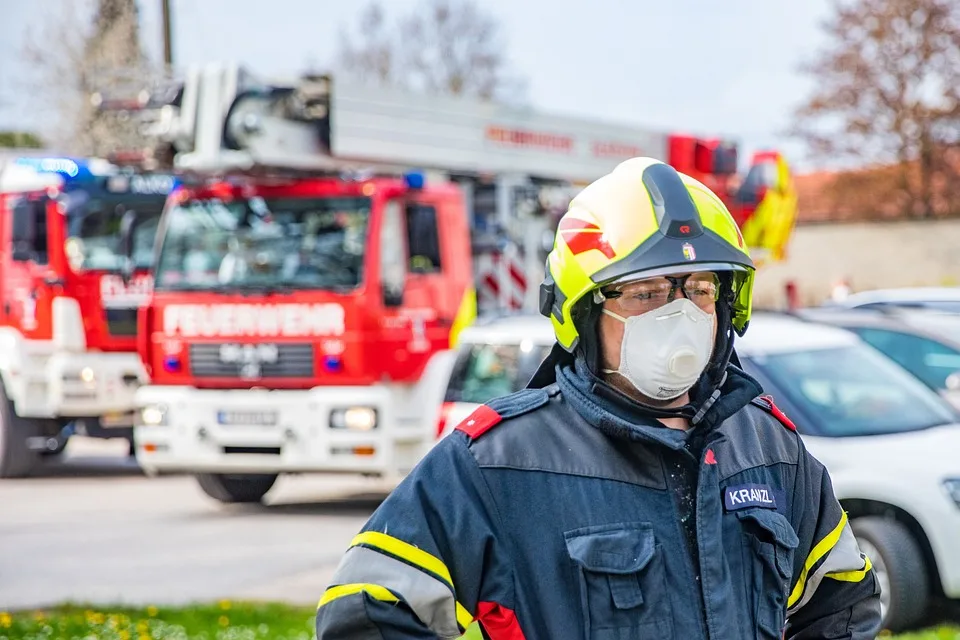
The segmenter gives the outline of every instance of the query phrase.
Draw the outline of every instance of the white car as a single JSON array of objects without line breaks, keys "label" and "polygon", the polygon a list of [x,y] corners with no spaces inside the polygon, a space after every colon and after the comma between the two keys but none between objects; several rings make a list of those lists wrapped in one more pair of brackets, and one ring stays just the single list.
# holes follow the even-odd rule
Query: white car
[{"label": "white car", "polygon": [[[796,423],[809,451],[829,469],[837,497],[847,512],[862,549],[871,558],[882,586],[882,605],[885,627],[895,630],[907,628],[921,620],[932,602],[940,597],[960,600],[960,427],[950,406],[934,391],[848,331],[778,314],[755,313],[745,337],[737,340],[737,351],[744,367],[775,398],[779,407]],[[471,327],[462,334],[459,357],[448,387],[439,433],[446,435],[481,402],[524,387],[554,341],[551,325],[544,317],[515,316]]]},{"label": "white car", "polygon": [[831,301],[823,306],[853,309],[867,309],[884,310],[897,307],[903,307],[933,310],[952,313],[960,313],[960,287],[903,287],[899,288],[868,290],[851,294],[840,300]]}]

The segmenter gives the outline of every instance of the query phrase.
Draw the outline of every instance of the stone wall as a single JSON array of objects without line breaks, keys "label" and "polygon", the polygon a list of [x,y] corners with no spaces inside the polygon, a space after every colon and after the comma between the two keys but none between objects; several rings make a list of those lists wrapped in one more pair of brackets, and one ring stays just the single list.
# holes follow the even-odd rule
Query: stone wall
[{"label": "stone wall", "polygon": [[785,285],[791,281],[795,282],[801,305],[819,304],[830,295],[833,286],[841,279],[847,279],[852,291],[903,286],[955,286],[960,284],[960,220],[940,220],[925,222],[828,223],[797,226],[788,248],[788,258],[781,262],[765,266],[758,272],[755,293],[755,307],[782,308],[786,305]]}]

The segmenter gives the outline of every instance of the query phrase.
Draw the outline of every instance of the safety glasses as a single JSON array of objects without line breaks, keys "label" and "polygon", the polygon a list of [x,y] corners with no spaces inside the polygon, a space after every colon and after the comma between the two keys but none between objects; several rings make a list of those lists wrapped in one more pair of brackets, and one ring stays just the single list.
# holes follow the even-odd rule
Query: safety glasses
[{"label": "safety glasses", "polygon": [[615,286],[600,292],[602,299],[613,300],[621,313],[627,315],[636,315],[652,311],[676,299],[678,292],[682,291],[684,296],[705,311],[713,312],[715,304],[719,297],[720,285],[718,276],[711,272],[689,274],[682,276],[662,276],[648,279],[632,281]]}]

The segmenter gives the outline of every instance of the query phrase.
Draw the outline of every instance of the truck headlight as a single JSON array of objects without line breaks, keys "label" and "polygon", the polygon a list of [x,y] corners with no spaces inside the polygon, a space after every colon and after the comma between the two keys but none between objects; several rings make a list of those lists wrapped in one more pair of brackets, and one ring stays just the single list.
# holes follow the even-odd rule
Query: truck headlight
[{"label": "truck headlight", "polygon": [[943,485],[947,493],[956,504],[960,508],[960,478],[955,478],[953,479],[948,479],[943,482]]},{"label": "truck headlight", "polygon": [[159,404],[151,404],[140,409],[140,424],[147,426],[163,426],[167,424],[167,410],[166,406]]},{"label": "truck headlight", "polygon": [[350,407],[348,408],[334,409],[330,415],[330,427],[334,429],[344,429],[358,431],[368,431],[377,427],[377,410],[370,407]]}]

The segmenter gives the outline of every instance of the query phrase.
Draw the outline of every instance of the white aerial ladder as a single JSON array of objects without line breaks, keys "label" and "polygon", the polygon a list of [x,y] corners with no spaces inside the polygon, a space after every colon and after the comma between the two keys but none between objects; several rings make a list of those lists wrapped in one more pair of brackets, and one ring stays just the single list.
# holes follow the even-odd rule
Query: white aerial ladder
[{"label": "white aerial ladder", "polygon": [[306,76],[285,81],[263,82],[235,64],[212,64],[188,70],[182,80],[153,83],[153,87],[137,88],[134,98],[94,94],[94,103],[108,108],[140,111],[154,157],[171,156],[174,169],[201,176],[278,171],[329,172],[416,169],[457,182],[466,193],[476,258],[475,267],[481,312],[497,309],[536,309],[545,255],[552,242],[556,221],[578,189],[611,170],[618,162],[639,154],[667,159],[666,133],[558,116],[456,97],[419,95],[339,81],[328,75]]}]

